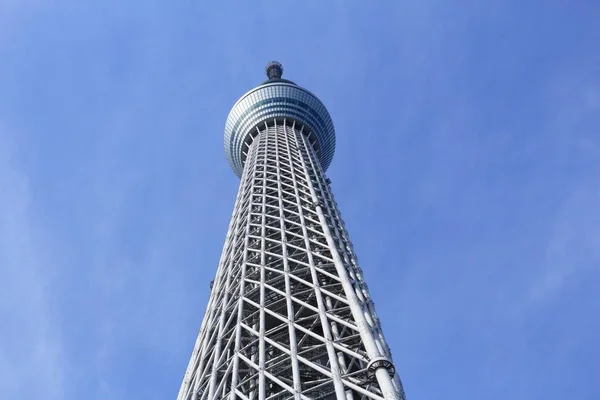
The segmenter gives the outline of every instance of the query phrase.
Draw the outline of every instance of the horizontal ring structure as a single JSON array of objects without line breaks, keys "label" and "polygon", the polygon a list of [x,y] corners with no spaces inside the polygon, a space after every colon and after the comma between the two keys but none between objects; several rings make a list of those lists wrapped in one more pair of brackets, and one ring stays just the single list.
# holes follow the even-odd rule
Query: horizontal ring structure
[{"label": "horizontal ring structure", "polygon": [[253,139],[251,133],[260,125],[275,119],[291,119],[304,126],[304,133],[312,132],[316,138],[318,148],[315,149],[319,157],[323,170],[327,169],[331,162],[335,151],[335,132],[332,120],[327,110],[321,101],[309,91],[285,80],[270,80],[246,93],[235,104],[229,114],[225,125],[224,146],[227,160],[237,176],[241,177],[245,160],[244,151],[244,143],[250,143]]}]

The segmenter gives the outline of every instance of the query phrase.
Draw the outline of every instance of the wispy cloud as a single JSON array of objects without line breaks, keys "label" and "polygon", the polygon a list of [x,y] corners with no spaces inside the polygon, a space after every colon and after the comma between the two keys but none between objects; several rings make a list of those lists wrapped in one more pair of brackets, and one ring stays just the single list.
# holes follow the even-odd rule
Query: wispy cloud
[{"label": "wispy cloud", "polygon": [[530,296],[533,301],[548,300],[565,286],[574,280],[585,279],[592,272],[598,273],[600,268],[600,214],[597,206],[600,202],[600,191],[595,183],[590,183],[589,187],[583,187],[568,195],[555,220],[549,238],[544,269],[542,274],[530,289]]},{"label": "wispy cloud", "polygon": [[63,333],[58,322],[56,307],[56,294],[52,292],[52,272],[56,267],[53,263],[51,233],[45,229],[43,220],[31,212],[31,195],[28,177],[21,166],[20,159],[24,151],[14,139],[16,133],[0,123],[0,390],[6,398],[44,398],[56,399],[63,398],[67,367],[64,355]]},{"label": "wispy cloud", "polygon": [[600,272],[600,210],[597,205],[600,204],[600,188],[598,181],[600,150],[600,70],[585,62],[583,65],[564,67],[565,71],[558,75],[554,75],[547,85],[545,102],[547,122],[545,127],[554,147],[552,154],[561,169],[561,178],[555,184],[561,198],[549,228],[544,266],[539,277],[533,284],[530,290],[530,300],[537,302],[550,299],[566,285],[575,281],[588,278]]}]

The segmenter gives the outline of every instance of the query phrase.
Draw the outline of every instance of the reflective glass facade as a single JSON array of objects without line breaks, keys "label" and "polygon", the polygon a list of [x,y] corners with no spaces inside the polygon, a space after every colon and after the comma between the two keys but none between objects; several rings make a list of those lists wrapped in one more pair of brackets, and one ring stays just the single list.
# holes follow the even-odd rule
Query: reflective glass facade
[{"label": "reflective glass facade", "polygon": [[335,149],[335,132],[332,120],[327,110],[318,98],[308,91],[294,84],[283,81],[268,82],[246,93],[233,107],[227,119],[225,130],[224,143],[226,158],[237,176],[241,176],[243,170],[244,154],[244,141],[249,142],[249,135],[256,131],[257,127],[276,118],[288,118],[304,125],[305,133],[311,132],[315,135],[318,145],[318,156],[325,171],[331,162]]}]

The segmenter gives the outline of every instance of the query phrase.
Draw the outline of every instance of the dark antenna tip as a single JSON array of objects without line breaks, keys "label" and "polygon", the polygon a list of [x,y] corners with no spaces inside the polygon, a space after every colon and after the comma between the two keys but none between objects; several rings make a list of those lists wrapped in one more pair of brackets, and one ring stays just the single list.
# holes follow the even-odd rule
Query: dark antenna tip
[{"label": "dark antenna tip", "polygon": [[282,64],[276,61],[271,61],[273,62],[268,63],[265,70],[266,70],[267,77],[271,80],[272,79],[281,79],[282,74],[283,72],[283,68]]}]

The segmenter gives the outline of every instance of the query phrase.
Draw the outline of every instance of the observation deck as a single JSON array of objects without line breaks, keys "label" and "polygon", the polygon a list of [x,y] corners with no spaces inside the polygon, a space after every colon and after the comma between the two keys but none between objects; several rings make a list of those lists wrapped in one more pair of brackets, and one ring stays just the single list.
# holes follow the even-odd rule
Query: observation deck
[{"label": "observation deck", "polygon": [[335,151],[335,132],[332,120],[327,110],[323,104],[314,94],[291,81],[281,78],[283,70],[282,64],[274,61],[266,65],[267,80],[243,95],[233,106],[227,118],[224,137],[224,147],[227,160],[236,175],[241,177],[247,152],[254,139],[265,126],[277,121],[293,123],[298,127],[302,127],[304,134],[312,133],[316,139],[314,143],[315,151],[320,160],[323,170],[327,169],[331,162]]}]

